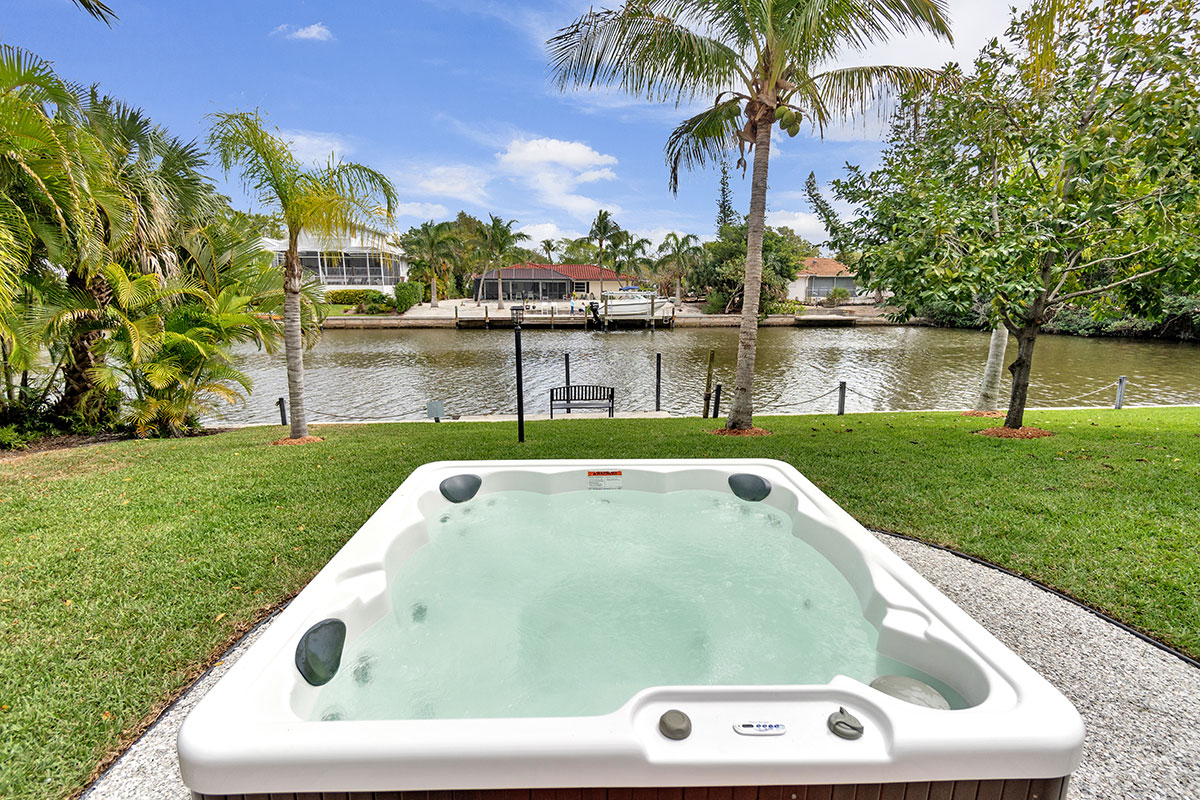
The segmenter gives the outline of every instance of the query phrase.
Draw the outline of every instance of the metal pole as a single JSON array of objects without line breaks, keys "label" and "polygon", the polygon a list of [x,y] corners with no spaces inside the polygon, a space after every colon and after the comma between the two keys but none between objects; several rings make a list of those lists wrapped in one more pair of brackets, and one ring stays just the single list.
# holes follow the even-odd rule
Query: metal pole
[{"label": "metal pole", "polygon": [[284,397],[279,397],[277,403],[279,409],[281,421],[281,425],[287,426],[288,422],[286,410],[286,403]]},{"label": "metal pole", "polygon": [[662,363],[662,357],[661,353],[656,353],[656,376],[655,399],[655,411],[661,411],[661,385]]},{"label": "metal pole", "polygon": [[525,441],[524,426],[523,393],[522,356],[520,323],[514,320],[515,347],[517,404],[518,432],[518,441],[522,443]]},{"label": "metal pole", "polygon": [[[570,368],[569,353],[564,353],[565,375],[565,384],[568,388],[570,385]],[[567,414],[572,413],[569,404],[566,409]]]},{"label": "metal pole", "polygon": [[838,406],[837,415],[844,415],[845,410],[846,388],[846,382],[844,381],[839,382],[838,397]]},{"label": "metal pole", "polygon": [[713,367],[714,369],[715,350],[710,350],[708,362],[706,384],[703,401],[704,405],[703,417],[706,418],[710,415],[708,413],[711,394]]},{"label": "metal pole", "polygon": [[712,414],[713,418],[717,418],[719,415],[719,405],[722,387],[720,383],[716,384],[713,396],[713,403]]},{"label": "metal pole", "polygon": [[1115,405],[1115,409],[1120,410],[1123,405],[1127,377],[1123,375],[1118,377],[1117,391]]}]

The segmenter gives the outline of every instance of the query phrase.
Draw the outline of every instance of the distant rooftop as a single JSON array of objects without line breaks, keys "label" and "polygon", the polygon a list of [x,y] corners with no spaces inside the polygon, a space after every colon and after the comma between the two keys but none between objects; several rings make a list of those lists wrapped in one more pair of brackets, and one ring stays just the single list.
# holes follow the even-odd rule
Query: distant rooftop
[{"label": "distant rooftop", "polygon": [[849,276],[856,274],[842,263],[833,258],[811,257],[803,261],[803,268],[799,270],[798,275],[807,276],[829,277],[843,275]]}]

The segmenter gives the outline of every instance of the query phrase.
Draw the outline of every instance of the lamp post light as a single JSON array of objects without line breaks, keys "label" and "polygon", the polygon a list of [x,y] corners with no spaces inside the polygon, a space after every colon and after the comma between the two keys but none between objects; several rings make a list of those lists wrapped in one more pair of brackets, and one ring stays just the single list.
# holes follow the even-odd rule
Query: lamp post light
[{"label": "lamp post light", "polygon": [[518,442],[522,443],[525,441],[524,428],[522,356],[521,335],[521,325],[524,315],[524,309],[519,307],[512,307],[510,312],[514,330],[517,407],[518,433]]}]

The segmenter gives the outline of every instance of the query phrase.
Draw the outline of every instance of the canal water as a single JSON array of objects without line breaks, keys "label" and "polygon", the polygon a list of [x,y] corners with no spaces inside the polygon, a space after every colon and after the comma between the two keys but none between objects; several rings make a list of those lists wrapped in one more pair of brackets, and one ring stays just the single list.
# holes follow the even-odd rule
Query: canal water
[{"label": "canal water", "polygon": [[[848,382],[847,411],[865,411],[968,408],[973,401],[987,356],[988,334],[972,331],[915,327],[864,327],[856,328],[761,328],[754,385],[756,414],[836,411],[836,387],[841,380]],[[310,422],[424,418],[426,400],[443,400],[447,415],[515,414],[514,338],[512,330],[403,329],[326,331],[318,345],[306,354],[306,394]],[[571,382],[616,386],[616,408],[621,411],[653,411],[655,399],[655,353],[662,353],[662,411],[691,416],[701,412],[708,353],[716,350],[715,381],[731,388],[736,361],[737,328],[599,332],[544,330],[523,330],[525,412],[546,413],[550,388],[564,384],[564,354],[570,354]],[[1112,405],[1118,375],[1128,376],[1128,405],[1200,404],[1200,344],[1043,335],[1036,346],[1029,406]],[[241,345],[235,352],[236,365],[255,380],[246,404],[221,409],[213,420],[221,425],[279,422],[276,399],[287,394],[284,358]],[[1015,357],[1015,343],[1011,339],[1006,364]]]}]

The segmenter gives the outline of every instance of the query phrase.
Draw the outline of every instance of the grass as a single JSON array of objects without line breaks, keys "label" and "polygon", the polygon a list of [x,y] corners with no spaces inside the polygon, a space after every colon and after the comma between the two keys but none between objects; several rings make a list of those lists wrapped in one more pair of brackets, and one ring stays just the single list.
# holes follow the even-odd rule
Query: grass
[{"label": "grass", "polygon": [[900,531],[961,549],[1053,585],[1194,655],[1200,655],[1200,562],[1195,518],[1200,477],[1200,408],[1114,411],[1030,412],[1026,423],[1057,431],[1053,438],[1009,442],[970,434],[993,421],[935,413],[759,418],[775,436],[747,439],[711,436],[705,419],[529,422],[527,444],[518,447],[513,423],[406,424],[315,427],[326,442],[300,447],[269,447],[280,428],[255,428],[187,440],[132,441],[0,460],[0,796],[11,799],[60,797],[79,790],[98,763],[262,613],[301,588],[416,465],[439,459],[614,457],[773,457],[791,462],[866,525]]}]

